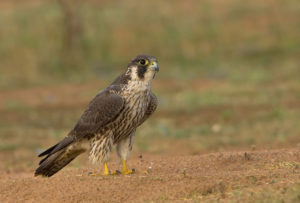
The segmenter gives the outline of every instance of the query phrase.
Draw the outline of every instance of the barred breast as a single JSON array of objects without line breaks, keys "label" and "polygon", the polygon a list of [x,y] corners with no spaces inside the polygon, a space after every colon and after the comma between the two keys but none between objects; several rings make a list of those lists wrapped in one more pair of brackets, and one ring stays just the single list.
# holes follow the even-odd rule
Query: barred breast
[{"label": "barred breast", "polygon": [[114,144],[119,142],[119,141],[128,137],[139,125],[144,116],[150,101],[150,91],[148,91],[148,89],[141,91],[135,91],[129,88],[128,90],[123,91],[123,95],[122,95],[125,99],[125,107],[124,109],[117,120],[114,124],[113,129],[115,129],[114,134]]},{"label": "barred breast", "polygon": [[105,161],[108,157],[108,152],[111,151],[113,144],[117,144],[123,139],[128,138],[136,129],[142,121],[147,110],[151,98],[150,93],[151,89],[147,87],[143,88],[138,88],[134,85],[138,85],[138,87],[143,87],[138,84],[134,83],[131,86],[129,85],[122,89],[119,93],[125,100],[124,108],[118,117],[111,123],[96,134],[91,140],[90,160],[94,163],[99,162]]}]

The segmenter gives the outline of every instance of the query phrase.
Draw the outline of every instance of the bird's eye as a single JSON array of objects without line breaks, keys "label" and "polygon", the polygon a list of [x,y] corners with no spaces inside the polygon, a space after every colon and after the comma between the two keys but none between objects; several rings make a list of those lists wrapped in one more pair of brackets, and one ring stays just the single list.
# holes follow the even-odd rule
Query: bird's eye
[{"label": "bird's eye", "polygon": [[138,62],[142,65],[147,65],[148,63],[148,61],[144,59],[142,59]]}]

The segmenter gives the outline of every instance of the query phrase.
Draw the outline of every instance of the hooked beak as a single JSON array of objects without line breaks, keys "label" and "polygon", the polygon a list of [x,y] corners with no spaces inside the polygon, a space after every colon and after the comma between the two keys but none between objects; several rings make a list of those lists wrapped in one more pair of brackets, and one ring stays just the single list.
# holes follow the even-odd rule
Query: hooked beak
[{"label": "hooked beak", "polygon": [[151,69],[157,72],[159,71],[159,68],[157,62],[152,62],[150,68],[151,66]]}]

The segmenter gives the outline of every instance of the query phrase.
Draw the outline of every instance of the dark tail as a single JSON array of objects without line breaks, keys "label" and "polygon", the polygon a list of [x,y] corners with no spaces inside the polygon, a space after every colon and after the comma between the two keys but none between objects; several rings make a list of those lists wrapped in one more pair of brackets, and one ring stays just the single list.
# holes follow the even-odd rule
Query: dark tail
[{"label": "dark tail", "polygon": [[35,174],[35,176],[41,175],[44,176],[49,177],[53,175],[63,168],[80,154],[85,151],[81,148],[76,148],[75,146],[67,147],[72,144],[73,140],[67,137],[59,143],[46,150],[38,156],[42,156],[47,155],[44,159],[41,160],[39,164],[40,166],[36,169]]}]

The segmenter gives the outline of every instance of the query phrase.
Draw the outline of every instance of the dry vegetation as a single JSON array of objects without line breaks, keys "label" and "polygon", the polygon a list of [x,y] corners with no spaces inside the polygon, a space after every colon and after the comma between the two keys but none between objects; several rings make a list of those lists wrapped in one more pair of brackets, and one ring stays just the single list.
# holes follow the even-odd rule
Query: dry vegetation
[{"label": "dry vegetation", "polygon": [[[68,8],[68,0],[54,1],[35,1],[25,2],[0,0],[0,202],[31,201],[47,201],[53,198],[57,201],[97,201],[162,202],[166,201],[219,202],[300,202],[300,188],[300,86],[299,82],[300,26],[300,6],[297,0],[249,1],[236,0],[216,1],[154,1],[146,4],[142,1],[76,1]],[[33,178],[33,172],[38,162],[36,154],[62,138],[71,129],[91,98],[121,72],[129,59],[141,52],[153,54],[159,58],[161,70],[155,80],[153,88],[160,100],[159,110],[138,132],[130,165],[137,169],[138,173],[132,176],[100,177],[89,177],[87,172],[102,170],[88,165],[85,155],[81,157],[60,173],[50,179]],[[117,160],[112,157],[112,168],[117,168]],[[151,165],[152,173],[142,174]]]}]

